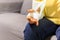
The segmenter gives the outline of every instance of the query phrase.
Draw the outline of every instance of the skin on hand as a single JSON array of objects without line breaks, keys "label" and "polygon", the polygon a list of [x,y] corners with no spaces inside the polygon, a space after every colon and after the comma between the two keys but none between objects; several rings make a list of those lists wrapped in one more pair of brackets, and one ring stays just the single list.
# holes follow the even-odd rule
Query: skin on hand
[{"label": "skin on hand", "polygon": [[36,11],[39,13],[40,13],[40,6]]},{"label": "skin on hand", "polygon": [[37,27],[39,24],[37,20],[38,19],[33,18],[29,16],[28,18],[27,16],[27,20],[28,20],[30,24],[36,24]]},{"label": "skin on hand", "polygon": [[[28,16],[27,19],[28,20],[30,24],[36,24],[37,27],[39,24],[37,20],[37,19],[34,18],[30,16]],[[34,11],[35,10],[31,9],[27,11],[30,13],[33,13]]]},{"label": "skin on hand", "polygon": [[27,10],[28,13],[31,13],[36,12],[32,9]]}]

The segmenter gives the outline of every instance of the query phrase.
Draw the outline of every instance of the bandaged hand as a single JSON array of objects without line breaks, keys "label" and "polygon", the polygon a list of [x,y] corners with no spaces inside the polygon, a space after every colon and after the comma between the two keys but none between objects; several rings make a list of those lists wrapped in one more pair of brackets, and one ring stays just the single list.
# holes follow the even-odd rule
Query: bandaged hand
[{"label": "bandaged hand", "polygon": [[37,27],[39,25],[38,20],[31,15],[35,12],[33,9],[30,9],[26,11],[30,14],[27,15],[27,20],[28,20],[30,24],[35,24]]}]

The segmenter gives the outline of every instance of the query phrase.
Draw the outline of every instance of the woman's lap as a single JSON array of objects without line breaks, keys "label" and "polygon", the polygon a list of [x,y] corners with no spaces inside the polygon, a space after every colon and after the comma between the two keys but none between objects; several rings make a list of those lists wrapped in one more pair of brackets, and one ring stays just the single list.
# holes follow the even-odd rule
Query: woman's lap
[{"label": "woman's lap", "polygon": [[39,22],[39,26],[37,27],[36,25],[32,24],[30,24],[28,23],[24,31],[24,40],[45,40],[45,38],[54,34],[57,28],[57,25],[56,25],[52,22],[48,20],[45,18],[41,19]]}]

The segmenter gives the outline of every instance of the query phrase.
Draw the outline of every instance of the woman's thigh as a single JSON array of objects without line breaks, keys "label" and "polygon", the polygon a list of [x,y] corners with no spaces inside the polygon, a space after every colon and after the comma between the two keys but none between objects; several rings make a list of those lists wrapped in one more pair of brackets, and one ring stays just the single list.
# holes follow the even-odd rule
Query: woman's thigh
[{"label": "woman's thigh", "polygon": [[38,40],[37,37],[36,33],[33,32],[31,28],[29,22],[26,26],[25,30],[24,31],[24,40]]},{"label": "woman's thigh", "polygon": [[25,29],[24,34],[25,39],[28,40],[26,39],[33,40],[45,40],[45,38],[55,33],[56,29],[57,29],[57,25],[56,25],[52,22],[49,20],[45,18],[44,18],[40,20],[39,21],[39,25],[37,26],[33,24],[28,24]]}]

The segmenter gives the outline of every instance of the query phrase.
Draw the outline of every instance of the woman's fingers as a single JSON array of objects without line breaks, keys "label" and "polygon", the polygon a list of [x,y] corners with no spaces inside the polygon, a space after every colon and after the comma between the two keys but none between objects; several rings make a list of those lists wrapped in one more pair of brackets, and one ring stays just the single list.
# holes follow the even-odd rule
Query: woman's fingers
[{"label": "woman's fingers", "polygon": [[29,17],[27,18],[30,24],[35,24],[37,27],[39,24],[38,22],[36,18],[35,20],[33,17]]},{"label": "woman's fingers", "polygon": [[39,13],[40,13],[40,6],[36,11]]},{"label": "woman's fingers", "polygon": [[27,10],[28,13],[31,13],[36,12],[32,9]]},{"label": "woman's fingers", "polygon": [[39,24],[38,20],[36,23],[36,26],[40,25]]}]

